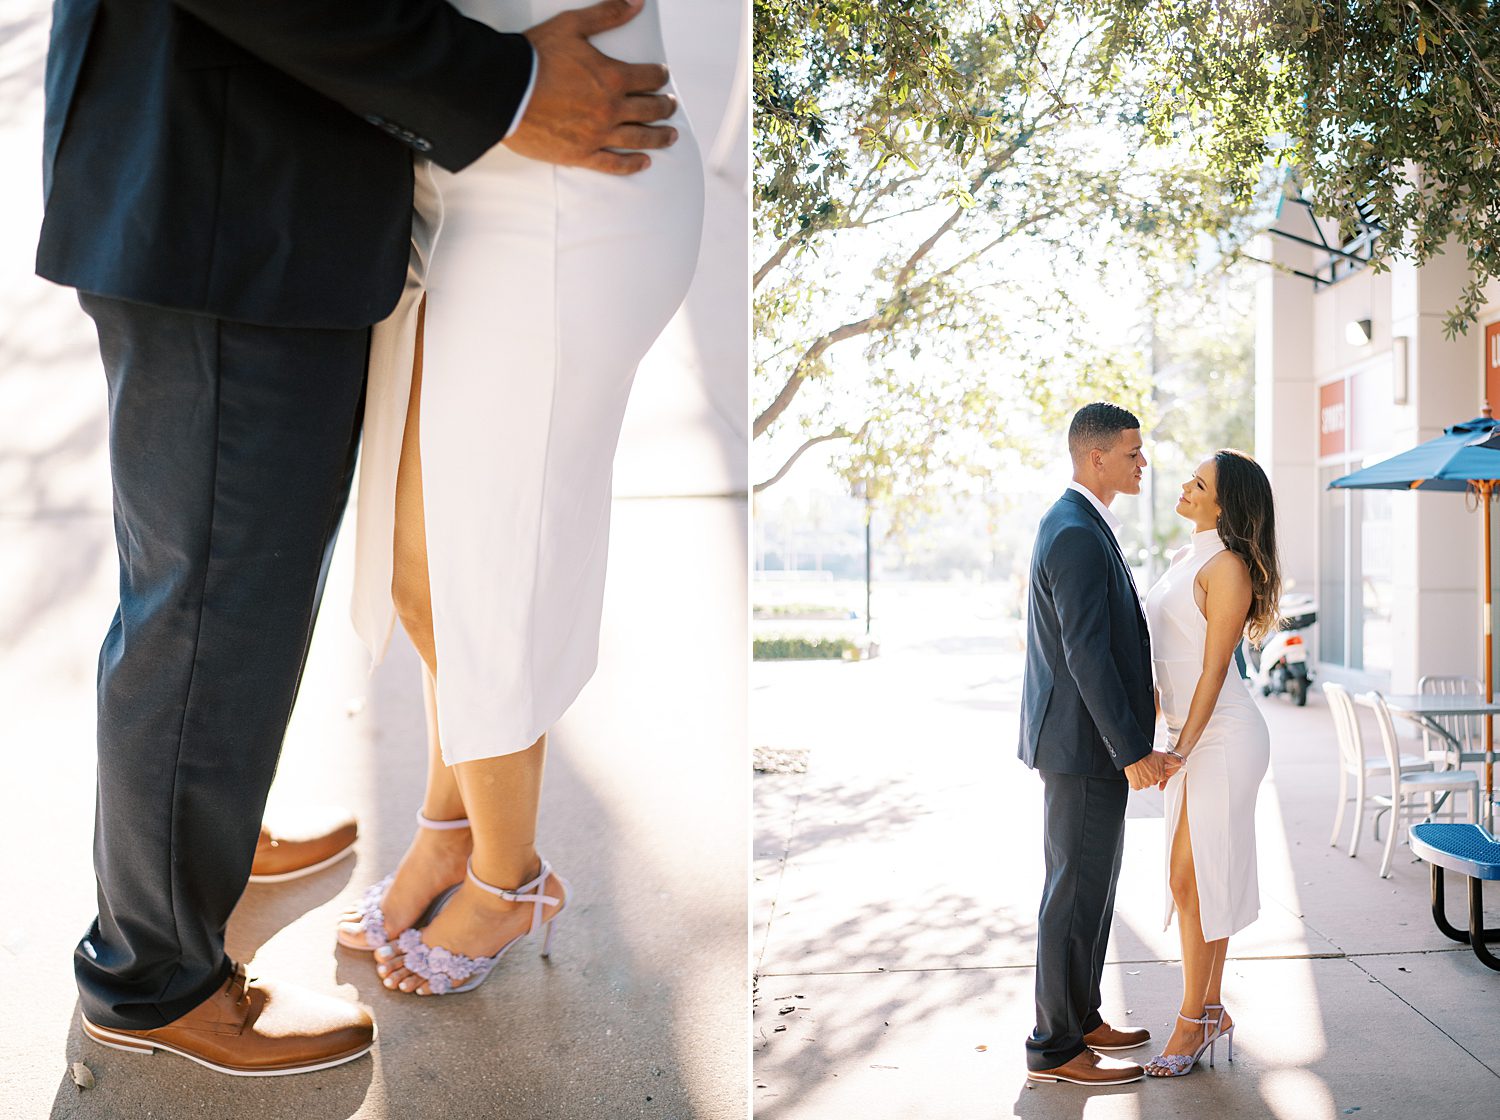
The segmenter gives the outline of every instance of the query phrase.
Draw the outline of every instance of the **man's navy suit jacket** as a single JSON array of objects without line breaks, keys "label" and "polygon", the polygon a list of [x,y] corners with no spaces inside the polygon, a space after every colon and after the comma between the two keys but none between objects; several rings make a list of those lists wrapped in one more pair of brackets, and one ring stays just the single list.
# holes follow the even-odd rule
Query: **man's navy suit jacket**
[{"label": "man's navy suit jacket", "polygon": [[533,53],[523,36],[499,33],[437,0],[56,0],[45,80],[44,171],[45,212],[36,266],[42,277],[100,295],[271,326],[357,328],[379,321],[393,308],[404,285],[410,245],[413,151],[458,171],[504,137],[530,79]]},{"label": "man's navy suit jacket", "polygon": [[1150,642],[1138,595],[1112,531],[1084,496],[1069,489],[1049,510],[1040,523],[1031,566],[1019,756],[1030,767],[1061,773],[1122,778],[1123,768],[1147,756],[1152,749],[1155,715]]}]

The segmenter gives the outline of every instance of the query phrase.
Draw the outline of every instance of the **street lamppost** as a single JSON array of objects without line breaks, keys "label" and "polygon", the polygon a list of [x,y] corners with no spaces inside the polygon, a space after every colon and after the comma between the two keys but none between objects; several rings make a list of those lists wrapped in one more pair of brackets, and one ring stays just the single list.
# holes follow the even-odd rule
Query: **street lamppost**
[{"label": "street lamppost", "polygon": [[851,485],[852,496],[863,501],[864,505],[865,585],[865,633],[867,640],[871,635],[872,559],[872,521],[873,501],[866,479],[857,479]]}]

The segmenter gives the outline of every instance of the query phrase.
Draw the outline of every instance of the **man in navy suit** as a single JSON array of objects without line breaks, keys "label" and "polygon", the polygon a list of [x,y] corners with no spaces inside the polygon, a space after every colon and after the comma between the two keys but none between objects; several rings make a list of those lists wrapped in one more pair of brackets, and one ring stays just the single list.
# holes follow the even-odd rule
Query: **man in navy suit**
[{"label": "man in navy suit", "polygon": [[95,860],[100,914],[74,954],[85,1033],[102,1044],[142,1053],[164,1048],[220,1072],[258,1077],[324,1068],[357,1058],[373,1045],[373,1024],[365,1009],[289,985],[256,982],[225,956],[224,929],[251,870],[263,813],[351,479],[361,418],[370,327],[392,310],[404,285],[409,253],[414,151],[456,172],[502,141],[523,156],[623,175],[644,169],[651,150],[674,142],[663,66],[625,64],[597,52],[588,38],[634,18],[642,0],[608,0],[554,17],[521,34],[502,34],[437,0],[56,0],[47,66],[44,141],[45,214],[36,263],[40,275],[75,288],[97,327],[109,394],[109,441],[121,599],[99,656]]},{"label": "man in navy suit", "polygon": [[1119,493],[1138,494],[1145,457],[1137,418],[1109,403],[1093,403],[1075,413],[1068,435],[1074,473],[1072,484],[1041,520],[1032,558],[1019,757],[1043,777],[1046,878],[1037,932],[1036,1027],[1025,1045],[1031,1080],[1121,1085],[1144,1077],[1141,1065],[1101,1056],[1099,1052],[1132,1049],[1150,1039],[1147,1030],[1112,1028],[1100,1015],[1100,986],[1123,847],[1126,800],[1129,789],[1143,789],[1168,777],[1181,762],[1153,748],[1155,713],[1150,642],[1135,585],[1116,536],[1120,524],[1108,508]]}]

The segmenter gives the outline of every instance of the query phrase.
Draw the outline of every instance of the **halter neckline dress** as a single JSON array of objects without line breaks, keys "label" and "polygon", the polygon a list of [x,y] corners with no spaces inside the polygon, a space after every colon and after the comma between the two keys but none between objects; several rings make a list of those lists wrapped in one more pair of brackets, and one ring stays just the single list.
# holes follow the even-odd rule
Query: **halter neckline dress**
[{"label": "halter neckline dress", "polygon": [[[1165,867],[1169,882],[1172,843],[1186,803],[1204,940],[1213,941],[1228,937],[1253,922],[1260,912],[1254,819],[1257,792],[1269,764],[1269,730],[1232,659],[1208,723],[1182,768],[1168,781],[1165,791]],[[1194,533],[1189,544],[1175,554],[1167,571],[1149,591],[1145,601],[1157,689],[1170,744],[1175,747],[1202,672],[1208,623],[1196,600],[1195,582],[1205,565],[1227,548],[1215,529]],[[1170,924],[1175,905],[1167,889],[1164,928]]]}]

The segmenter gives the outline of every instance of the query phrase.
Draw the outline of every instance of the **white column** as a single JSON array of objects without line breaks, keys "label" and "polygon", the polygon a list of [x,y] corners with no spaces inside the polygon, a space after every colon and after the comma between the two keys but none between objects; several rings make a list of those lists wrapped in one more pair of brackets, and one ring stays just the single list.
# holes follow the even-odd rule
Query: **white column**
[{"label": "white column", "polygon": [[[1284,580],[1298,591],[1317,596],[1317,401],[1314,372],[1313,281],[1267,266],[1257,283],[1255,353],[1255,454],[1273,484],[1277,511],[1278,541]],[[1256,251],[1258,257],[1309,273],[1312,269],[1311,251],[1280,238],[1265,237]]]},{"label": "white column", "polygon": [[[1417,493],[1396,497],[1392,525],[1402,546],[1397,549],[1392,691],[1412,691],[1423,674],[1481,675],[1480,604],[1480,517],[1459,494]],[[1451,342],[1443,337],[1443,318],[1454,307],[1467,274],[1463,250],[1458,247],[1418,268],[1399,260],[1392,267],[1392,335],[1409,337],[1410,404],[1396,410],[1396,446],[1406,448],[1440,435],[1445,427],[1478,415],[1482,339],[1475,329]]]}]

